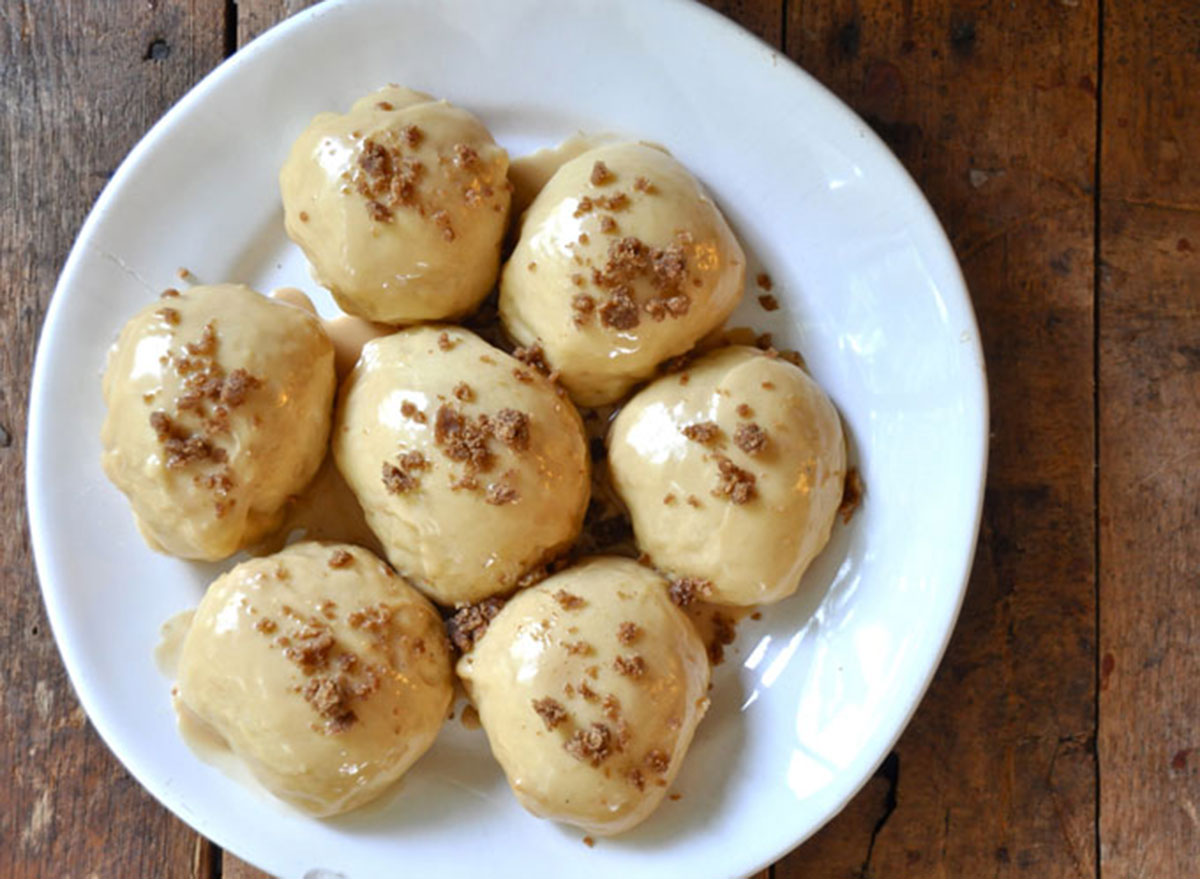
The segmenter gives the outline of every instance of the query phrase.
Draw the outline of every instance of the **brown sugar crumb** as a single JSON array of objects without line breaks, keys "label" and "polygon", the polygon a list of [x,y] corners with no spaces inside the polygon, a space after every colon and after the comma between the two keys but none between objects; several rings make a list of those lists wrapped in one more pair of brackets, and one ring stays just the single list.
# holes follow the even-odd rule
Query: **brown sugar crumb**
[{"label": "brown sugar crumb", "polygon": [[622,675],[636,679],[644,675],[646,668],[646,664],[644,658],[639,655],[634,655],[629,657],[621,656],[615,657],[612,668]]},{"label": "brown sugar crumb", "polygon": [[474,393],[471,387],[466,382],[461,382],[454,387],[453,392],[455,398],[462,402],[470,402],[474,400]]},{"label": "brown sugar crumb", "polygon": [[779,356],[777,351],[773,348],[773,335],[769,332],[764,332],[754,339],[754,346],[767,353],[768,357],[773,359]]},{"label": "brown sugar crumb", "polygon": [[595,206],[612,211],[619,211],[628,207],[631,201],[626,193],[619,192],[609,196],[602,196],[594,199]]},{"label": "brown sugar crumb", "polygon": [[699,508],[703,505],[698,498],[694,495],[689,494],[686,500],[688,505],[694,508]]},{"label": "brown sugar crumb", "polygon": [[618,225],[615,219],[609,215],[605,214],[600,217],[599,223],[601,233],[610,235],[615,234],[618,230]]},{"label": "brown sugar crumb", "polygon": [[188,268],[184,267],[179,267],[176,273],[177,277],[181,280],[187,280],[192,277],[192,274]]},{"label": "brown sugar crumb", "polygon": [[622,645],[630,645],[637,641],[642,632],[641,628],[635,623],[628,621],[620,623],[618,630],[618,639]]},{"label": "brown sugar crumb", "polygon": [[372,604],[358,610],[351,610],[346,617],[346,622],[351,629],[363,629],[376,635],[385,631],[391,621],[391,608],[385,604]]},{"label": "brown sugar crumb", "polygon": [[[415,204],[417,182],[424,169],[422,163],[410,157],[402,156],[398,146],[393,146],[373,137],[369,137],[363,141],[361,151],[358,157],[355,185],[357,192],[367,200],[367,210],[372,219],[381,222],[391,221],[394,209]],[[420,138],[419,130],[414,126],[408,126],[401,133],[401,138],[412,148]]]},{"label": "brown sugar crumb", "polygon": [[750,418],[753,414],[753,410],[749,405],[742,403],[737,406],[736,411],[739,417],[744,418]]},{"label": "brown sugar crumb", "polygon": [[459,143],[452,148],[455,166],[465,169],[470,169],[477,166],[479,159],[477,151],[467,144]]},{"label": "brown sugar crumb", "polygon": [[571,302],[571,306],[573,313],[573,322],[576,327],[583,326],[591,316],[595,309],[595,299],[590,295],[581,293],[573,296]]},{"label": "brown sugar crumb", "polygon": [[756,423],[752,422],[739,425],[735,431],[733,440],[735,445],[746,454],[751,456],[759,454],[767,446],[769,439],[767,432]]},{"label": "brown sugar crumb", "polygon": [[274,633],[277,629],[277,625],[273,620],[264,617],[258,620],[255,624],[256,631],[267,635]]},{"label": "brown sugar crumb", "polygon": [[214,445],[202,435],[188,432],[179,425],[164,412],[157,410],[150,414],[149,422],[165,452],[165,465],[167,469],[178,469],[197,462],[206,461],[223,462],[228,458],[225,450]]},{"label": "brown sugar crumb", "polygon": [[582,245],[587,245],[590,241],[590,236],[585,232],[581,232],[578,237],[578,243]]},{"label": "brown sugar crumb", "polygon": [[757,493],[755,475],[735,465],[728,457],[718,456],[719,477],[717,486],[711,492],[713,496],[726,498],[736,505],[743,505],[754,499]]},{"label": "brown sugar crumb", "polygon": [[586,605],[586,601],[579,596],[561,589],[552,595],[559,605],[565,610],[576,610]]},{"label": "brown sugar crumb", "polygon": [[351,553],[343,549],[336,549],[330,557],[327,563],[330,568],[337,569],[345,568],[353,564],[354,558]]},{"label": "brown sugar crumb", "polygon": [[236,408],[244,403],[249,392],[262,386],[262,380],[251,374],[244,369],[239,368],[234,370],[226,376],[220,392],[220,402],[232,408]]},{"label": "brown sugar crumb", "polygon": [[380,101],[375,104],[376,108],[386,111],[391,111],[395,108],[390,102],[384,101]]},{"label": "brown sugar crumb", "polygon": [[501,483],[493,483],[489,485],[485,495],[485,502],[492,505],[499,506],[516,503],[520,500],[520,495],[517,489],[509,485]]},{"label": "brown sugar crumb", "polygon": [[375,200],[369,200],[366,205],[368,213],[372,220],[379,222],[390,222],[394,217],[392,210],[380,202]]},{"label": "brown sugar crumb", "polygon": [[758,302],[763,309],[768,312],[773,312],[779,309],[780,305],[776,297],[770,294],[765,294],[758,297]]},{"label": "brown sugar crumb", "polygon": [[707,646],[707,652],[710,662],[714,666],[721,664],[724,659],[724,647],[732,644],[736,637],[736,628],[733,620],[724,614],[717,612],[712,615],[712,641]]},{"label": "brown sugar crumb", "polygon": [[620,718],[620,703],[616,696],[612,694],[607,694],[602,701],[602,712],[606,718],[615,722]]},{"label": "brown sugar crumb", "polygon": [[573,214],[574,217],[577,218],[589,213],[594,209],[595,205],[592,199],[587,196],[582,196],[578,201],[576,208]]},{"label": "brown sugar crumb", "polygon": [[676,501],[676,497],[673,493],[669,493],[663,497],[663,505],[673,505]]},{"label": "brown sugar crumb", "polygon": [[179,291],[175,288],[170,288],[170,287],[163,290],[161,294],[160,293],[161,298],[176,298],[180,296]]},{"label": "brown sugar crumb", "polygon": [[447,632],[454,646],[463,654],[469,652],[486,631],[488,625],[504,606],[504,599],[493,597],[476,604],[466,606],[457,610],[446,622]]},{"label": "brown sugar crumb", "polygon": [[516,451],[524,451],[528,449],[530,440],[529,417],[525,413],[509,408],[503,408],[497,413],[493,422],[494,434],[498,440]]},{"label": "brown sugar crumb", "polygon": [[625,776],[629,783],[635,787],[639,791],[643,791],[645,787],[645,781],[644,776],[640,769],[634,767],[627,770]]},{"label": "brown sugar crumb", "polygon": [[596,161],[594,165],[589,178],[591,183],[596,186],[601,186],[611,182],[615,179],[615,176],[603,161]]},{"label": "brown sugar crumb", "polygon": [[773,382],[767,381],[761,382],[761,387],[765,390],[774,390],[775,386]]},{"label": "brown sugar crumb", "polygon": [[595,846],[595,841],[593,837],[589,836],[583,836],[582,841],[587,847],[592,848]]},{"label": "brown sugar crumb", "polygon": [[425,413],[421,410],[411,401],[406,400],[401,403],[401,415],[406,418],[422,424],[426,423],[427,419]]},{"label": "brown sugar crumb", "polygon": [[574,655],[585,656],[590,655],[594,652],[592,647],[589,643],[581,641],[575,641],[573,642],[564,642],[563,647],[569,655]]},{"label": "brown sugar crumb", "polygon": [[515,368],[513,371],[513,376],[519,381],[527,384],[533,382],[533,375],[527,370],[520,368]]},{"label": "brown sugar crumb", "polygon": [[523,346],[516,348],[513,352],[513,357],[522,363],[543,375],[549,375],[552,370],[545,358],[545,352],[540,344],[535,343],[529,346]]},{"label": "brown sugar crumb", "polygon": [[844,524],[849,522],[861,503],[864,492],[864,486],[859,472],[856,467],[852,467],[847,470],[844,481],[843,496],[837,512],[841,515]]},{"label": "brown sugar crumb", "polygon": [[593,690],[586,680],[581,680],[578,686],[578,691],[581,697],[590,702],[596,702],[599,698],[599,694]]},{"label": "brown sugar crumb", "polygon": [[457,343],[456,340],[452,339],[446,331],[439,334],[437,342],[439,349],[444,352],[452,350]]},{"label": "brown sugar crumb", "polygon": [[667,797],[672,801],[677,801],[681,799],[682,795],[678,793],[672,793]]},{"label": "brown sugar crumb", "polygon": [[164,320],[169,325],[174,326],[178,326],[181,319],[179,311],[174,308],[165,307],[157,310],[156,314]]},{"label": "brown sugar crumb", "polygon": [[699,578],[685,577],[671,581],[668,592],[669,597],[674,604],[682,608],[688,606],[711,591],[712,585],[710,581]]},{"label": "brown sugar crumb", "polygon": [[644,765],[651,771],[657,774],[662,775],[668,771],[670,764],[670,758],[665,752],[659,749],[653,749],[646,754],[643,761]]},{"label": "brown sugar crumb", "polygon": [[382,481],[387,491],[392,494],[402,494],[411,492],[420,486],[420,478],[404,468],[397,466],[386,461],[382,463],[381,474]]},{"label": "brown sugar crumb", "polygon": [[185,344],[187,354],[197,357],[209,357],[216,353],[217,340],[214,322],[210,321],[203,328],[200,339],[195,342]]},{"label": "brown sugar crumb", "polygon": [[593,723],[586,729],[578,729],[564,744],[564,748],[571,756],[596,768],[609,758],[615,750],[612,731],[607,725],[600,723]]},{"label": "brown sugar crumb", "polygon": [[437,411],[435,423],[435,442],[449,459],[466,464],[471,470],[486,471],[491,465],[492,455],[488,447],[488,439],[491,433],[490,421],[485,416],[475,419],[463,416],[459,411],[448,405],[441,405]]},{"label": "brown sugar crumb", "polygon": [[314,620],[291,634],[291,645],[285,651],[285,656],[291,661],[297,664],[306,675],[310,675],[319,669],[325,666],[335,642],[333,637],[324,625]]},{"label": "brown sugar crumb", "polygon": [[409,124],[402,129],[401,135],[406,145],[410,148],[414,148],[418,146],[423,138],[423,131],[417,126],[413,124]]},{"label": "brown sugar crumb", "polygon": [[309,216],[306,211],[300,211],[298,214],[298,219],[302,222],[308,222]]},{"label": "brown sugar crumb", "polygon": [[569,715],[563,705],[551,697],[545,697],[541,699],[532,700],[532,706],[534,710],[541,718],[545,725],[547,731],[552,731],[568,719]]},{"label": "brown sugar crumb", "polygon": [[[769,292],[773,289],[773,282],[769,275],[764,272],[759,272],[756,277],[756,282],[759,287]],[[775,309],[767,309],[771,311]]]},{"label": "brown sugar crumb", "polygon": [[537,263],[534,261],[532,261],[527,264],[527,270],[531,272],[535,272],[537,268]]},{"label": "brown sugar crumb", "polygon": [[637,191],[649,194],[654,192],[655,188],[645,176],[637,176],[632,187]]},{"label": "brown sugar crumb", "polygon": [[626,330],[636,328],[640,322],[639,312],[636,301],[626,292],[618,291],[599,310],[601,323],[607,327],[619,330]]},{"label": "brown sugar crumb", "polygon": [[303,690],[303,696],[318,714],[329,721],[328,731],[333,732],[341,732],[347,729],[357,721],[357,716],[350,706],[351,696],[342,675],[315,677],[308,681]]},{"label": "brown sugar crumb", "polygon": [[318,609],[323,616],[328,619],[334,619],[336,615],[336,602],[327,598],[318,605]]},{"label": "brown sugar crumb", "polygon": [[456,236],[449,213],[444,210],[439,210],[432,213],[432,218],[440,231],[444,240],[451,242],[455,240]]},{"label": "brown sugar crumb", "polygon": [[711,445],[719,438],[721,431],[719,426],[715,422],[708,421],[694,423],[681,428],[681,433],[690,440],[703,445]]}]

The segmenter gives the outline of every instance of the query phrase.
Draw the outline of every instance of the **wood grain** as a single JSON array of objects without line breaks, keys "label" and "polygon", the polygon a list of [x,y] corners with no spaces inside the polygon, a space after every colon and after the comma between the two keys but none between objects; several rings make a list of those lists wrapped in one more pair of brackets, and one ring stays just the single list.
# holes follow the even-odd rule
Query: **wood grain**
[{"label": "wood grain", "polygon": [[163,810],[129,777],[90,728],[69,686],[44,616],[28,546],[23,493],[23,468],[27,389],[38,329],[61,264],[90,205],[136,139],[192,84],[222,58],[223,4],[220,0],[92,2],[26,3],[0,1],[0,149],[6,161],[0,179],[0,275],[6,282],[0,305],[0,506],[5,526],[0,532],[0,638],[7,664],[0,728],[0,877],[133,877],[159,875],[167,864],[172,875],[207,875],[207,844]]},{"label": "wood grain", "polygon": [[1100,560],[1100,744],[1102,876],[1200,876],[1200,452],[1200,166],[1194,154],[1200,139],[1196,84],[1200,82],[1200,6],[1166,1],[1106,0],[1101,154],[1099,444]]},{"label": "wood grain", "polygon": [[993,432],[985,515],[974,572],[957,632],[931,690],[883,770],[839,818],[775,868],[777,877],[1088,876],[1095,875],[1095,651],[1093,441],[1093,215],[1098,13],[1092,2],[1024,4],[985,0],[948,4],[937,0],[792,2],[786,25],[788,53],[863,116],[899,156],[934,205],[960,258],[980,321],[989,371]]}]

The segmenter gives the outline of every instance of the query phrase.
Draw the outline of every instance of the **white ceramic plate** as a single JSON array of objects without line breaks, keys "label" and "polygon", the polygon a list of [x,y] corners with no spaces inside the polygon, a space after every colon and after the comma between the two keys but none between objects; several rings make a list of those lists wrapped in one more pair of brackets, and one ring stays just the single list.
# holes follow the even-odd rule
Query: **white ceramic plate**
[{"label": "white ceramic plate", "polygon": [[[865,781],[899,734],[935,671],[960,605],[978,524],[986,453],[986,392],[977,329],[959,270],[933,214],[899,164],[859,119],[784,58],[701,6],[679,0],[337,1],[296,17],[236,55],[187,95],[133,151],[103,193],[70,255],[49,310],[34,373],[30,419],[28,489],[33,544],[48,612],[68,671],[96,729],[138,780],[179,817],[226,849],[284,877],[412,875],[732,876],[749,873],[784,854],[830,819]],[[732,323],[774,329],[782,345],[799,348],[844,415],[867,489],[866,503],[806,576],[799,595],[742,624],[737,648],[717,671],[711,707],[674,789],[680,794],[633,833],[586,848],[576,831],[532,818],[515,804],[481,734],[449,723],[435,746],[383,805],[330,822],[306,819],[197,760],[176,735],[167,688],[151,659],[163,620],[195,603],[217,569],[152,554],[137,535],[124,500],[99,471],[100,375],[106,349],[125,319],[189,268],[201,280],[312,287],[301,255],[285,240],[275,175],[291,141],[316,112],[338,108],[389,80],[444,96],[478,113],[515,156],[578,132],[615,132],[665,144],[708,185],[753,256],[773,276],[783,308],[768,316],[757,306],[753,287]]]}]

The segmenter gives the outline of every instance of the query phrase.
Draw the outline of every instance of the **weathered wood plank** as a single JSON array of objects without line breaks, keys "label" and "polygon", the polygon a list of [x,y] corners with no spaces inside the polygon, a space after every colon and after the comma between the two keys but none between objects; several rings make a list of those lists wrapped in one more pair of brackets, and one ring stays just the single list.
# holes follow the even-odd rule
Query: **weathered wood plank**
[{"label": "weathered wood plank", "polygon": [[993,433],[987,503],[974,574],[958,629],[934,684],[883,773],[827,828],[776,867],[776,877],[949,876],[1090,876],[1095,874],[1095,651],[1093,439],[1093,197],[1098,12],[1095,1],[1013,5],[1005,0],[949,4],[931,0],[793,2],[786,26],[788,53],[862,114],[906,164],[937,210],[959,254],[978,313],[989,367]]},{"label": "weathered wood plank", "polygon": [[0,721],[0,876],[14,877],[195,875],[194,867],[207,879],[207,844],[159,807],[123,770],[88,725],[65,676],[44,615],[29,550],[23,491],[27,389],[38,329],[59,270],[88,208],[135,140],[190,86],[222,58],[222,0],[34,3],[0,0],[0,145],[6,171],[0,175],[0,273],[6,288],[0,299],[0,497],[0,640],[7,663],[6,680]]},{"label": "weathered wood plank", "polygon": [[1101,675],[1099,747],[1101,782],[1100,822],[1103,876],[1196,876],[1200,870],[1200,334],[1200,165],[1194,153],[1200,141],[1200,9],[1195,3],[1108,1],[1105,5],[1100,227],[1099,372],[1100,635]]}]

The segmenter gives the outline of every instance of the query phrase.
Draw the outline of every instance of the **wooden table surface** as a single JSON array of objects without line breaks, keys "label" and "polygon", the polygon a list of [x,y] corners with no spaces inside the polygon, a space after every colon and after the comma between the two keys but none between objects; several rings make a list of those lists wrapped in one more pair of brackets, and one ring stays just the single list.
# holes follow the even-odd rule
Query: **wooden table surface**
[{"label": "wooden table surface", "polygon": [[[981,326],[992,399],[992,441],[986,505],[974,571],[959,625],[933,686],[891,756],[839,817],[771,870],[774,877],[1200,877],[1200,160],[1200,2],[1179,0],[727,0],[711,4],[796,60],[864,117],[895,151],[935,206],[962,263]],[[237,47],[307,3],[290,0],[0,0],[0,280],[0,602],[0,637],[7,665],[0,718],[0,877],[249,877],[262,875],[198,836],[156,804],[119,765],[91,730],[72,693],[47,626],[29,548],[23,491],[27,387],[38,331],[59,270],[86,212],[125,154],[172,103]]]}]

